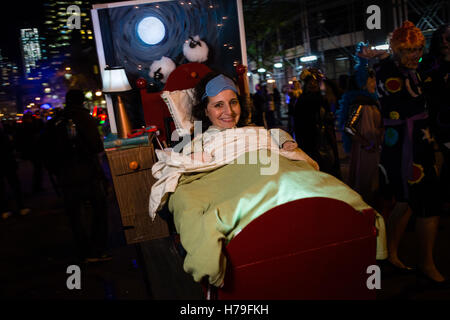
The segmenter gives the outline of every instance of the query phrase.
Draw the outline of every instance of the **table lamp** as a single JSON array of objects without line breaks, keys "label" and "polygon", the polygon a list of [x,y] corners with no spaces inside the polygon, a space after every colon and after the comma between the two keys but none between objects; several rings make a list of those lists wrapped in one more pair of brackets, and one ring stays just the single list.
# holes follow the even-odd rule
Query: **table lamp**
[{"label": "table lamp", "polygon": [[[109,67],[105,68],[102,76],[103,88],[103,92],[108,93],[117,93],[124,92],[128,91],[132,89],[128,81],[125,71],[123,67],[117,66],[119,67]],[[128,116],[120,94],[117,94],[118,108],[118,137],[124,139],[128,138],[128,135],[132,130]]]}]

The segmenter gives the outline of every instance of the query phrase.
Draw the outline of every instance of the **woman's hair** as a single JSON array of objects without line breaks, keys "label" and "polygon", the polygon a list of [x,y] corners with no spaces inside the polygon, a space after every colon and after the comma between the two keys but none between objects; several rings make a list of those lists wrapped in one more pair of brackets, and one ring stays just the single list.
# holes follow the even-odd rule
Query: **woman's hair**
[{"label": "woman's hair", "polygon": [[[196,103],[192,108],[192,115],[196,121],[197,120],[202,121],[202,131],[205,131],[212,123],[206,115],[205,111],[207,107],[208,103],[208,97],[202,99],[206,89],[206,85],[207,85],[209,81],[221,74],[231,79],[233,79],[225,74],[213,71],[209,73],[199,81],[195,88],[195,99]],[[249,115],[248,107],[244,99],[239,95],[237,95],[240,104],[241,112],[237,127],[241,127],[247,125],[248,121]]]}]

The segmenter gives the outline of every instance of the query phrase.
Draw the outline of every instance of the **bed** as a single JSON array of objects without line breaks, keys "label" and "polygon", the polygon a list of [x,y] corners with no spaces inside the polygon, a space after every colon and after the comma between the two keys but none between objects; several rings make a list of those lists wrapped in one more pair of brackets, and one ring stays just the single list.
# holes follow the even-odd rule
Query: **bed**
[{"label": "bed", "polygon": [[[203,170],[184,171],[176,178],[176,186],[165,200],[171,212],[183,246],[187,252],[185,259],[185,270],[193,275],[195,280],[204,283],[206,298],[214,299],[375,299],[376,291],[368,288],[368,267],[376,264],[376,260],[386,258],[384,239],[384,224],[381,217],[361,199],[359,195],[334,177],[315,171],[303,161],[293,161],[280,156],[280,174],[271,178],[258,176],[261,181],[245,184],[242,176],[251,171],[259,170],[258,163],[248,167],[231,164]],[[157,125],[161,132],[160,137],[168,145],[173,145],[170,140],[171,132],[176,130],[179,136],[187,135],[183,122],[187,121],[183,114],[187,112],[181,104],[191,97],[187,92],[210,70],[204,64],[190,63],[177,67],[170,75],[162,92],[150,93],[142,88],[141,95],[146,125]],[[218,192],[213,188],[227,176],[237,188],[229,188],[231,195],[214,197]],[[256,206],[251,206],[247,200],[262,197]],[[255,185],[265,185],[269,192],[254,189]],[[240,89],[245,91],[245,82],[241,72]],[[297,188],[289,184],[293,181],[303,187]],[[215,273],[217,268],[221,268],[220,278]],[[243,156],[247,156],[256,150],[247,151]],[[157,151],[159,158],[163,157],[162,151]],[[241,198],[239,192],[246,192]],[[220,206],[221,213],[215,206]],[[180,92],[184,93],[180,99]]]}]

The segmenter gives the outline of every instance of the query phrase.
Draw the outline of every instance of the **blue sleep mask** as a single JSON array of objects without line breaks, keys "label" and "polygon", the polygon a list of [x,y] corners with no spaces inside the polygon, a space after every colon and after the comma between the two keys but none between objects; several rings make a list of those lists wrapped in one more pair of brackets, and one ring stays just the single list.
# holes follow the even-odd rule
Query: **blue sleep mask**
[{"label": "blue sleep mask", "polygon": [[228,89],[234,91],[238,95],[238,91],[233,81],[227,77],[221,74],[210,80],[207,84],[205,90],[205,92],[202,97],[202,100],[206,98],[207,97],[212,97],[217,95],[221,92]]}]

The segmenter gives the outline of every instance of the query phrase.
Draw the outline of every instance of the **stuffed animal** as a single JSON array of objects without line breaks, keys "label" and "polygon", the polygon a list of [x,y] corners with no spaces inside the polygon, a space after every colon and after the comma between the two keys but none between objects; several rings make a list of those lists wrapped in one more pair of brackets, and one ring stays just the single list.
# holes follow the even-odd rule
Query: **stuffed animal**
[{"label": "stuffed animal", "polygon": [[149,77],[155,79],[156,83],[157,82],[165,83],[167,80],[172,71],[176,69],[176,64],[169,58],[164,56],[159,60],[157,60],[152,63],[150,67]]},{"label": "stuffed animal", "polygon": [[186,58],[189,62],[196,62],[200,63],[205,62],[208,58],[209,49],[207,45],[204,41],[200,40],[200,38],[197,34],[196,36],[191,37],[190,36],[188,40],[186,40],[183,46],[183,53]]}]

